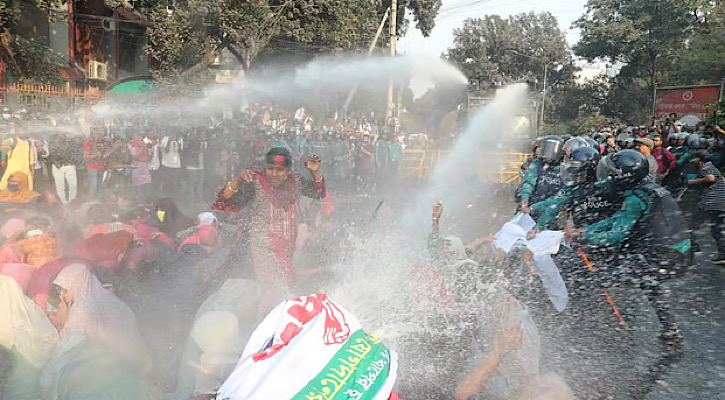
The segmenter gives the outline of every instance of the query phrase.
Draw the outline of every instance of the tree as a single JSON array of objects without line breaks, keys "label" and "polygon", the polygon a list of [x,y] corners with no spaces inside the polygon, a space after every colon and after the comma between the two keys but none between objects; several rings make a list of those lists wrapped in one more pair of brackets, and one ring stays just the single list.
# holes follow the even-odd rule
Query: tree
[{"label": "tree", "polygon": [[725,43],[722,39],[725,35],[725,4],[721,0],[711,2],[704,2],[698,13],[701,17],[702,23],[694,28],[692,34],[685,47],[671,75],[672,79],[671,83],[676,85],[707,84],[722,82],[725,78]]},{"label": "tree", "polygon": [[[390,0],[187,0],[175,2],[172,10],[159,3],[150,13],[155,24],[149,29],[150,42],[148,52],[156,62],[157,75],[165,75],[189,77],[207,68],[224,49],[232,53],[244,69],[249,69],[256,57],[264,51],[287,50],[323,53],[367,48],[385,11],[390,5]],[[403,0],[398,3],[399,16],[398,25],[402,31],[407,25],[406,10],[410,9],[418,27],[427,36],[434,25],[434,19],[440,6],[440,0]]]},{"label": "tree", "polygon": [[589,59],[604,59],[614,63],[619,62],[624,64],[619,76],[615,78],[612,90],[617,92],[622,96],[616,97],[619,104],[612,110],[619,114],[614,116],[626,118],[643,115],[652,105],[652,92],[657,85],[668,84],[672,78],[671,72],[678,63],[688,39],[701,20],[700,8],[704,2],[686,0],[588,0],[586,8],[586,13],[573,25],[581,30],[581,39],[574,49],[576,55]]},{"label": "tree", "polygon": [[[367,48],[385,11],[391,4],[391,0],[140,0],[134,2],[135,10],[144,14],[150,23],[148,30],[149,44],[146,50],[153,61],[151,66],[156,77],[171,80],[181,77],[187,82],[194,79],[202,80],[207,77],[194,75],[206,70],[223,51],[232,55],[243,69],[249,69],[258,55],[266,51],[297,51],[300,47],[312,54]],[[15,61],[19,73],[44,71],[50,68],[30,68],[17,60],[22,56],[47,54],[47,47],[21,37],[13,29],[13,23],[25,13],[28,7],[47,13],[55,6],[76,0],[0,0],[0,17],[6,30],[2,37],[0,56],[10,64]],[[406,18],[409,10],[418,29],[426,36],[430,35],[442,0],[399,0],[398,5],[398,29],[402,34],[409,24]],[[129,2],[122,0],[104,0],[109,7],[127,6]],[[383,35],[384,43],[389,35]]]},{"label": "tree", "polygon": [[[468,77],[470,84],[478,90],[485,90],[495,85],[525,80],[543,80],[545,64],[568,64],[570,59],[564,35],[559,28],[556,18],[548,12],[539,14],[531,13],[503,18],[497,15],[490,15],[479,18],[470,18],[465,21],[463,27],[454,30],[454,46],[448,49],[447,56],[452,62],[456,63]],[[557,73],[555,68],[547,68],[551,77]]]},{"label": "tree", "polygon": [[606,107],[609,89],[609,80],[604,77],[598,77],[591,81],[580,84],[573,82],[560,86],[553,96],[549,108],[549,119],[555,120],[568,121],[575,120],[583,116],[596,115],[602,112]]},{"label": "tree", "polygon": [[45,11],[43,0],[27,1],[10,1],[6,0],[0,2],[0,23],[2,27],[0,34],[0,57],[21,79],[35,78],[39,80],[46,80],[51,76],[50,72],[54,70],[46,57],[49,49],[41,44],[31,35],[17,28],[22,16]]}]

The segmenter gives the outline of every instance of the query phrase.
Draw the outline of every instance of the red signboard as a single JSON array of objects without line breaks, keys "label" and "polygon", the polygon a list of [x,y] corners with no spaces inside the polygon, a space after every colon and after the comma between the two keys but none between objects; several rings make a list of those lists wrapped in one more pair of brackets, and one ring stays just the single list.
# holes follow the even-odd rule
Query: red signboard
[{"label": "red signboard", "polygon": [[721,86],[717,85],[707,86],[657,89],[656,94],[656,116],[659,118],[666,117],[671,113],[677,113],[679,119],[689,115],[693,115],[703,120],[706,114],[715,110],[718,107],[706,107],[710,104],[716,104],[719,99]]}]

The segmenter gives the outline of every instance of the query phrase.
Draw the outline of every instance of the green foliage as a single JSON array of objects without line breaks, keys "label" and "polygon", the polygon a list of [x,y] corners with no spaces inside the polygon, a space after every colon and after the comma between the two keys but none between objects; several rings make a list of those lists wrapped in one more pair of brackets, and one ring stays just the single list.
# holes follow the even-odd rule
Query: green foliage
[{"label": "green foliage", "polygon": [[580,85],[575,83],[564,85],[558,88],[547,107],[549,120],[556,120],[571,121],[587,115],[596,115],[606,109],[607,105],[607,98],[609,89],[608,80],[602,77]]},{"label": "green foliage", "polygon": [[[620,73],[611,83],[610,101],[602,111],[609,115],[632,122],[641,122],[652,111],[652,94],[655,87],[673,84],[697,84],[695,76],[705,77],[704,71],[694,64],[701,58],[704,48],[708,39],[698,33],[709,9],[720,3],[694,0],[588,0],[585,13],[574,25],[581,30],[581,40],[573,49],[577,55],[591,60],[600,59],[623,63]],[[693,63],[683,63],[689,56]]]},{"label": "green foliage", "polygon": [[722,40],[725,35],[725,3],[721,1],[705,2],[699,12],[702,22],[694,28],[691,36],[680,58],[673,69],[670,83],[676,85],[705,84],[722,82],[725,78],[725,41]]},{"label": "green foliage", "polygon": [[23,15],[45,11],[47,0],[25,1],[11,1],[5,0],[0,2],[0,22],[3,28],[0,32],[0,57],[20,79],[32,79],[38,82],[48,82],[57,75],[57,68],[47,60],[51,54],[46,44],[38,42],[32,34],[27,32],[20,32],[17,27]]},{"label": "green foliage", "polygon": [[[407,1],[400,1],[406,9],[410,9],[416,23],[416,28],[420,30],[424,37],[429,36],[435,25],[435,19],[439,11],[442,4],[442,0],[411,0]],[[404,18],[399,18],[399,21],[403,22]],[[405,13],[400,14],[400,10],[398,15],[405,15]]]},{"label": "green foliage", "polygon": [[[556,18],[549,13],[536,14],[532,12],[527,14],[521,14],[505,18],[495,15],[489,15],[479,18],[470,18],[465,21],[463,27],[454,30],[454,46],[448,49],[447,57],[461,68],[469,79],[469,83],[481,92],[497,84],[504,84],[524,80],[543,80],[545,63],[553,64],[568,64],[570,59],[564,35],[559,28]],[[549,68],[550,74],[555,75],[555,68]]]},{"label": "green foliage", "polygon": [[[298,52],[301,48],[312,53],[330,53],[367,48],[385,11],[392,4],[390,0],[151,0],[134,2],[135,11],[143,13],[151,23],[148,29],[149,43],[146,50],[152,60],[152,69],[156,78],[168,81],[183,78],[186,83],[205,82],[212,78],[207,68],[223,50],[229,51],[243,68],[248,69],[259,55],[265,52]],[[398,29],[403,33],[408,25],[405,11],[409,11],[418,28],[428,37],[434,25],[434,20],[441,5],[441,0],[399,0],[398,5]],[[47,12],[57,5],[76,0],[34,0],[20,1],[0,0],[0,18],[6,27],[23,14],[19,4]],[[38,53],[38,49],[21,47],[28,41],[16,40],[17,33],[11,30],[5,34],[3,42],[9,45],[2,49],[2,57],[7,61],[23,52],[22,60]],[[124,0],[104,0],[109,7],[127,6]],[[17,62],[20,74],[35,72]],[[381,43],[385,43],[389,36],[383,33]],[[32,65],[39,65],[36,59]]]},{"label": "green foliage", "polygon": [[[308,53],[326,53],[362,49],[368,46],[386,9],[390,4],[390,0],[189,0],[176,4],[171,14],[164,4],[151,8],[151,18],[155,23],[149,30],[150,43],[147,50],[155,61],[155,75],[175,78],[178,74],[188,78],[204,70],[221,50],[226,49],[233,53],[243,68],[249,69],[256,58],[263,53],[286,53],[302,51]],[[399,26],[402,30],[406,26],[405,9],[410,8],[420,30],[427,35],[433,27],[433,21],[440,5],[440,0],[399,1]],[[265,57],[268,61],[274,57]]]},{"label": "green foliage", "polygon": [[706,115],[705,120],[705,124],[710,125],[720,125],[721,127],[725,126],[725,100],[722,100],[717,103],[712,105],[708,105],[708,108],[715,108],[711,106],[717,106],[718,111],[711,112]]},{"label": "green foliage", "polygon": [[458,109],[458,106],[466,102],[467,96],[465,85],[436,85],[419,98],[414,100],[409,98],[410,104],[407,108],[411,121],[407,125],[413,125],[412,122],[415,122],[415,126],[410,126],[417,132],[436,135],[447,134],[452,133],[453,129],[447,127],[440,129],[445,117],[450,113]]},{"label": "green foliage", "polygon": [[578,135],[590,130],[594,130],[619,122],[615,119],[609,118],[599,114],[593,114],[580,117],[572,121],[568,126],[566,133],[574,135]]}]

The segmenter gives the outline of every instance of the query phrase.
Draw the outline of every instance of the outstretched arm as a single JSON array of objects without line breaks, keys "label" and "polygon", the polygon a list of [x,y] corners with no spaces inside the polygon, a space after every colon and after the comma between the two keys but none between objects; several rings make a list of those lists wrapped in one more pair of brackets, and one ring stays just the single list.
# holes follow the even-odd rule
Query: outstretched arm
[{"label": "outstretched arm", "polygon": [[500,321],[501,326],[498,339],[493,351],[489,354],[478,364],[474,370],[458,387],[455,394],[455,400],[466,400],[471,396],[479,393],[491,375],[496,369],[503,359],[504,354],[509,351],[517,349],[521,347],[523,338],[520,329],[521,321],[518,321],[507,329],[503,328],[503,321]]},{"label": "outstretched arm", "polygon": [[302,195],[315,199],[321,199],[326,197],[326,187],[324,179],[319,170],[321,162],[321,158],[317,155],[311,154],[305,162],[305,167],[310,172],[311,180],[302,179],[301,184],[301,191]]},{"label": "outstretched arm", "polygon": [[212,206],[213,210],[237,212],[254,196],[254,187],[253,183],[256,178],[253,170],[249,169],[241,173],[231,181],[225,185],[223,189],[218,193],[216,202]]}]

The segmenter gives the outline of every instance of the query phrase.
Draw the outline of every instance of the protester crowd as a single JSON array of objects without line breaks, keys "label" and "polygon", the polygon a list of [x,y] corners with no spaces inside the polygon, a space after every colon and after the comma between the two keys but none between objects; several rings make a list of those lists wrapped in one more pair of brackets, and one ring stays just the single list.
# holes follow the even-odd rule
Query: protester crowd
[{"label": "protester crowd", "polygon": [[[325,343],[344,346],[353,333],[343,321],[351,317],[323,295],[292,299],[307,274],[330,274],[325,268],[344,259],[346,235],[333,223],[335,210],[329,193],[369,192],[394,182],[403,151],[397,120],[381,126],[373,119],[350,117],[317,123],[301,108],[293,113],[275,112],[269,104],[251,107],[240,121],[186,123],[154,120],[114,120],[112,124],[90,124],[87,136],[62,134],[45,137],[29,131],[25,120],[8,120],[6,139],[2,141],[3,176],[0,186],[0,320],[0,399],[175,399],[250,398],[260,383],[245,381],[246,374],[270,375],[250,367],[262,360],[288,360],[283,349],[294,349],[292,338],[307,337],[314,328],[324,332]],[[663,212],[676,222],[680,207],[694,227],[707,216],[719,250],[724,249],[722,230],[725,217],[721,151],[725,150],[719,126],[688,135],[675,126],[663,124],[657,126],[600,130],[572,138],[548,136],[535,140],[532,160],[524,166],[517,210],[534,215],[538,224],[527,233],[532,238],[545,229],[564,231],[580,252],[563,250],[554,257],[571,292],[584,288],[580,275],[591,263],[608,266],[597,290],[609,290],[629,278],[650,300],[662,325],[661,336],[666,355],[681,352],[682,335],[669,309],[668,293],[662,281],[683,274],[697,249],[691,233],[660,228]],[[495,237],[485,237],[465,246],[459,237],[439,235],[442,205],[434,205],[428,258],[411,271],[410,280],[418,291],[404,294],[413,308],[460,330],[455,342],[471,350],[436,348],[447,359],[434,369],[451,380],[412,379],[402,374],[416,362],[417,351],[401,352],[411,360],[401,360],[401,396],[467,399],[480,394],[493,398],[569,399],[573,396],[560,375],[540,371],[537,325],[556,312],[541,306],[532,287],[519,284],[522,264],[531,272],[533,256],[524,246],[506,255],[491,246]],[[391,377],[383,386],[361,385],[392,399],[396,362],[391,352],[381,347],[373,370]],[[301,270],[294,264],[307,256],[320,270]],[[502,280],[509,282],[492,293],[479,286]],[[258,325],[270,330],[269,337],[251,332]],[[324,328],[314,324],[319,316],[325,317]],[[713,261],[725,264],[725,251]],[[370,335],[358,339],[380,344]],[[300,372],[295,366],[277,373]]]},{"label": "protester crowd", "polygon": [[[278,111],[270,103],[252,107],[234,119],[215,119],[212,115],[207,119],[189,121],[180,116],[178,120],[157,119],[147,114],[142,117],[112,118],[81,126],[68,118],[56,120],[52,128],[48,119],[31,119],[26,115],[4,111],[5,126],[2,159],[3,172],[19,171],[28,175],[30,189],[35,189],[34,180],[50,180],[48,187],[64,205],[78,198],[91,199],[100,191],[125,191],[143,196],[167,196],[183,200],[195,207],[213,199],[203,193],[213,192],[219,182],[263,161],[266,153],[275,146],[288,149],[297,165],[310,154],[318,154],[324,161],[329,177],[340,191],[371,190],[378,184],[383,184],[395,179],[403,154],[404,142],[397,119],[392,117],[386,124],[379,124],[377,119],[357,117],[354,112],[344,119],[335,117],[317,124],[303,107],[294,112]],[[413,148],[423,146],[422,137],[408,144]],[[9,174],[4,174],[0,189],[4,189]]]}]

